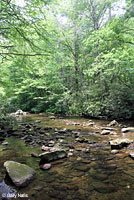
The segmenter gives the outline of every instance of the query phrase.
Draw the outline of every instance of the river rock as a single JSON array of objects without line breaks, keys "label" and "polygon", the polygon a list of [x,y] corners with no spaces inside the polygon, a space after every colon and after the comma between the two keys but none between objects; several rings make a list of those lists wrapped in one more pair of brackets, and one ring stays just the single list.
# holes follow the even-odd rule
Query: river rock
[{"label": "river rock", "polygon": [[58,133],[66,133],[67,131],[67,129],[65,128],[58,130]]},{"label": "river rock", "polygon": [[111,131],[109,130],[103,130],[101,133],[101,135],[107,135],[111,133]]},{"label": "river rock", "polygon": [[130,127],[126,128],[122,128],[122,130],[121,131],[125,133],[126,132],[134,132],[134,127]]},{"label": "river rock", "polygon": [[47,163],[57,160],[67,157],[67,155],[66,151],[62,150],[56,150],[58,151],[48,152],[46,153],[41,156],[41,159],[39,164],[42,165],[46,163]]},{"label": "river rock", "polygon": [[80,125],[80,123],[78,122],[72,122],[72,125],[77,126],[75,125]]},{"label": "river rock", "polygon": [[131,143],[128,147],[129,150],[134,150],[134,143]]},{"label": "river rock", "polygon": [[115,135],[117,135],[117,133],[112,131],[110,134],[111,135],[117,136]]},{"label": "river rock", "polygon": [[106,130],[113,131],[115,130],[115,128],[107,127],[101,127],[102,130]]},{"label": "river rock", "polygon": [[3,142],[2,145],[5,146],[9,144],[8,142]]},{"label": "river rock", "polygon": [[111,152],[112,154],[116,154],[120,152],[119,151],[115,149],[114,148]]},{"label": "river rock", "polygon": [[133,160],[134,158],[134,152],[130,152],[129,155]]},{"label": "river rock", "polygon": [[102,169],[109,170],[114,170],[118,167],[117,166],[116,164],[108,163],[106,165],[105,163],[102,167]]},{"label": "river rock", "polygon": [[19,115],[26,115],[27,113],[28,112],[24,112],[20,109],[18,110],[14,113],[16,116]]},{"label": "river rock", "polygon": [[93,183],[93,186],[97,192],[106,194],[107,193],[112,193],[116,191],[117,190],[115,186],[111,184],[105,184],[107,183],[104,184],[103,182],[97,181]]},{"label": "river rock", "polygon": [[68,157],[73,156],[73,153],[69,152],[68,155]]},{"label": "river rock", "polygon": [[72,135],[74,138],[78,138],[80,136],[80,132],[76,131],[72,131]]},{"label": "river rock", "polygon": [[35,123],[41,123],[41,120],[36,120]]},{"label": "river rock", "polygon": [[88,164],[80,164],[76,166],[75,169],[76,170],[85,172],[90,170],[90,165]]},{"label": "river rock", "polygon": [[83,159],[80,157],[79,157],[75,160],[80,161]]},{"label": "river rock", "polygon": [[36,153],[31,153],[31,156],[37,158],[39,158],[39,155]]},{"label": "river rock", "polygon": [[133,141],[126,138],[118,138],[109,142],[111,146],[112,149],[118,149],[128,146],[129,144],[133,142]]},{"label": "river rock", "polygon": [[109,126],[118,126],[120,124],[115,120],[111,121],[108,125]]},{"label": "river rock", "polygon": [[54,116],[49,116],[49,118],[53,120],[57,118]]},{"label": "river rock", "polygon": [[23,187],[28,185],[30,181],[34,179],[35,175],[35,171],[31,168],[28,166],[24,164],[21,164],[17,162],[11,161],[7,161],[4,163],[4,167],[5,167],[8,174],[12,181],[16,186]]},{"label": "river rock", "polygon": [[52,140],[50,141],[49,141],[48,145],[49,147],[53,147],[55,143],[56,142]]},{"label": "river rock", "polygon": [[42,151],[47,151],[51,148],[49,147],[48,147],[44,145],[41,147]]},{"label": "river rock", "polygon": [[77,139],[76,137],[76,141],[82,143],[86,141],[87,140],[83,137],[78,137]]},{"label": "river rock", "polygon": [[47,170],[51,168],[51,164],[49,163],[42,165],[39,167],[44,170]]},{"label": "river rock", "polygon": [[95,123],[93,122],[91,122],[87,125],[90,126],[94,126]]}]

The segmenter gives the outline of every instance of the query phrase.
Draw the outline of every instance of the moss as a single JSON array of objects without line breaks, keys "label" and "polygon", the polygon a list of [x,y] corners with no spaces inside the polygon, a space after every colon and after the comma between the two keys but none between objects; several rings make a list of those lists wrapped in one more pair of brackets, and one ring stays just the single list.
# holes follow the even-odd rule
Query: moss
[{"label": "moss", "polygon": [[12,180],[14,184],[19,186],[27,184],[27,181],[31,180],[32,179],[33,179],[35,172],[33,169],[26,165],[22,164],[12,161],[7,161],[4,163],[4,167],[6,167],[6,169],[8,173],[8,174]]}]

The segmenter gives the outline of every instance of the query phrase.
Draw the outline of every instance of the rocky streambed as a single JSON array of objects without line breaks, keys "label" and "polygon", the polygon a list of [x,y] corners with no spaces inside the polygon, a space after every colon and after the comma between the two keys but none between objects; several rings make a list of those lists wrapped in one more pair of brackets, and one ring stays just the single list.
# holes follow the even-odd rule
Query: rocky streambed
[{"label": "rocky streambed", "polygon": [[[133,145],[134,133],[132,127],[134,126],[133,122],[124,124],[116,123],[116,121],[111,122],[99,120],[92,120],[80,118],[62,118],[58,116],[34,115],[27,114],[29,115],[22,117],[14,124],[13,128],[0,125],[0,143],[0,160],[1,174],[0,172],[1,182],[0,189],[1,199],[16,199],[28,199],[33,200],[37,199],[42,200],[100,200],[109,200],[113,199],[121,200],[134,199],[134,152],[134,143]],[[14,180],[6,170],[5,166],[9,165],[8,161],[12,161],[21,165],[26,166],[33,170],[34,177],[26,184],[21,185],[15,184]],[[1,197],[4,192],[5,197]],[[14,177],[17,174],[12,173]]]}]

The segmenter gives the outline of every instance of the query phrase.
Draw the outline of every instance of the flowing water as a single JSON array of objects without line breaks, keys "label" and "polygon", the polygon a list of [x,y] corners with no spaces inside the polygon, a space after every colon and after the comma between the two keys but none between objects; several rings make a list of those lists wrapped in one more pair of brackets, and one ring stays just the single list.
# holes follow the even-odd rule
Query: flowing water
[{"label": "flowing water", "polygon": [[[1,171],[0,176],[3,177],[4,172],[3,163],[8,160],[13,160],[22,163],[24,163],[36,170],[36,179],[24,188],[16,188],[8,178],[4,179],[0,186],[0,190],[4,183],[9,190],[14,189],[19,194],[23,194],[23,198],[18,195],[16,199],[28,200],[134,200],[134,161],[128,155],[129,152],[134,150],[127,148],[120,149],[118,153],[115,154],[111,153],[111,149],[109,144],[109,140],[121,137],[125,137],[134,139],[134,133],[128,133],[122,135],[120,126],[115,128],[116,135],[100,135],[101,128],[106,126],[110,122],[102,120],[93,120],[94,124],[90,126],[87,125],[92,122],[88,119],[74,117],[54,118],[50,118],[49,116],[41,115],[29,115],[23,119],[23,123],[34,122],[40,121],[39,126],[43,128],[50,127],[53,129],[47,131],[53,135],[54,130],[58,135],[58,131],[66,127],[67,131],[63,136],[61,132],[55,142],[59,143],[63,148],[67,149],[68,153],[72,153],[69,157],[57,162],[53,162],[52,167],[48,170],[41,170],[39,166],[40,158],[31,157],[31,153],[42,153],[41,145],[31,146],[25,144],[23,140],[18,139],[14,137],[7,138],[6,140],[10,144],[3,150],[3,145],[0,145],[0,167]],[[81,136],[86,138],[89,142],[78,142],[74,136],[73,138],[73,131],[77,132]],[[134,126],[134,122],[121,122],[127,126]],[[15,199],[14,197],[9,199]]]}]

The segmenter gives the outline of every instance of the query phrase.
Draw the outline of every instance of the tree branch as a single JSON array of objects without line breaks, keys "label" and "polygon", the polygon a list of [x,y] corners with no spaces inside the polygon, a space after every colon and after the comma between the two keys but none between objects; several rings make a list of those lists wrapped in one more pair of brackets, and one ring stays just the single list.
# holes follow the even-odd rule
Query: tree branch
[{"label": "tree branch", "polygon": [[9,55],[20,56],[51,56],[49,54],[37,53],[33,54],[29,54],[17,53],[6,53],[0,52],[0,55],[7,55],[11,56]]},{"label": "tree branch", "polygon": [[[75,57],[75,53],[73,49],[70,45],[68,41],[69,40],[64,41],[67,42],[62,44],[66,46],[67,46],[69,50],[70,50],[74,57]],[[62,33],[65,38],[67,37],[65,35],[63,31]]]},{"label": "tree branch", "polygon": [[11,29],[7,27],[8,28],[0,27],[0,31],[1,29],[4,30]]},{"label": "tree branch", "polygon": [[15,47],[13,45],[0,45],[1,48],[8,48]]}]

